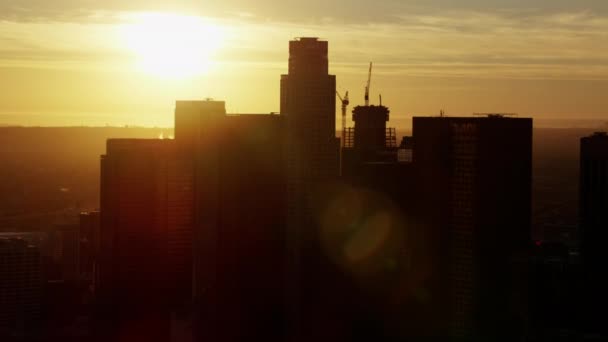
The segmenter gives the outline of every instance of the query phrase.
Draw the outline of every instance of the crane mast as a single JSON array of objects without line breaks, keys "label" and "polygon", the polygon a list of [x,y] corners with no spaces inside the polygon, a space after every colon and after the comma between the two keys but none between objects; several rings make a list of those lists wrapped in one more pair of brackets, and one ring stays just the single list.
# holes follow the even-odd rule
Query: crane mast
[{"label": "crane mast", "polygon": [[349,104],[349,97],[348,92],[347,90],[343,98],[340,94],[336,91],[336,95],[337,95],[341,102],[341,125],[342,123],[341,141],[342,147],[345,147],[346,125],[346,116],[347,108]]},{"label": "crane mast", "polygon": [[364,96],[365,102],[365,106],[369,106],[369,93],[371,81],[372,67],[372,62],[370,62],[369,67],[367,84],[365,88],[365,98]]}]

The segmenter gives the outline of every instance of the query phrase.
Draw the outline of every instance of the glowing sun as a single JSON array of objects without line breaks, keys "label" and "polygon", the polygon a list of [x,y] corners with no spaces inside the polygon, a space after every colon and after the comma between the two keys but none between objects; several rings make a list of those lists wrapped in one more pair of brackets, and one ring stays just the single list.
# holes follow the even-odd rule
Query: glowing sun
[{"label": "glowing sun", "polygon": [[129,16],[127,24],[122,27],[121,33],[128,48],[137,56],[138,66],[145,73],[166,78],[181,78],[201,75],[208,71],[212,63],[213,56],[220,47],[223,36],[221,29],[199,17],[164,13],[142,13]]}]

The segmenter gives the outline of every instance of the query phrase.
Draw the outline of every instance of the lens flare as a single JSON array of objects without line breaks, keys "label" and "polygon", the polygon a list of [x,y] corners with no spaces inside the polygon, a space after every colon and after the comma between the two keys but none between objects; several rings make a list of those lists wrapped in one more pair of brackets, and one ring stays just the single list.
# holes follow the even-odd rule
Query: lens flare
[{"label": "lens flare", "polygon": [[401,260],[405,249],[405,226],[399,211],[387,198],[375,192],[349,187],[340,187],[331,195],[331,199],[322,211],[320,236],[325,254],[342,268],[353,274],[363,276],[391,272],[397,268],[396,260]]}]

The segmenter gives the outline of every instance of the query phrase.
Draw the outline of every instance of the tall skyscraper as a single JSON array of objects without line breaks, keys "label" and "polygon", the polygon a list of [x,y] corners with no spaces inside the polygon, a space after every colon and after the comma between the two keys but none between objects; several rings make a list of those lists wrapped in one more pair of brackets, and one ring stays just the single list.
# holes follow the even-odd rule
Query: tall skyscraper
[{"label": "tall skyscraper", "polygon": [[40,252],[38,247],[28,244],[25,240],[16,238],[4,238],[0,233],[0,340],[15,338],[17,340],[24,340],[35,339],[40,328],[42,308],[43,279]]},{"label": "tall skyscraper", "polygon": [[189,200],[193,187],[188,176],[175,158],[175,145],[173,140],[147,139],[110,139],[107,143],[107,150],[101,161],[101,231],[100,238],[101,250],[99,282],[99,298],[114,323],[110,330],[116,340],[145,339],[151,341],[166,341],[169,337],[169,311],[184,291],[189,298],[191,263],[191,239],[182,235],[190,231],[192,213]]},{"label": "tall skyscraper", "polygon": [[336,180],[339,172],[339,141],[336,137],[335,116],[335,76],[328,74],[328,42],[313,38],[300,38],[289,42],[289,59],[288,74],[281,76],[281,102],[280,111],[285,120],[285,153],[287,172],[287,265],[286,269],[288,318],[288,328],[292,339],[315,339],[314,327],[320,329],[325,312],[321,309],[327,301],[323,277],[323,258],[318,238],[319,230],[314,205],[318,202],[322,185]]},{"label": "tall skyscraper", "polygon": [[328,75],[328,42],[319,40],[315,38],[300,38],[289,43],[289,74],[281,76],[281,115],[285,117],[287,137],[286,145],[290,182],[290,186],[298,186],[305,182],[313,182],[335,180],[338,174],[338,142],[335,129],[335,75]]},{"label": "tall skyscraper", "polygon": [[427,256],[432,270],[429,279],[433,302],[437,333],[465,339],[478,338],[497,341],[510,341],[522,326],[517,322],[523,314],[519,309],[514,284],[518,270],[512,262],[519,252],[525,251],[530,241],[531,199],[532,121],[526,118],[511,118],[498,115],[487,117],[413,117],[413,159],[420,187],[418,191],[421,212],[425,222],[425,237],[421,244],[427,247]]},{"label": "tall skyscraper", "polygon": [[608,254],[605,250],[605,241],[608,241],[608,133],[598,132],[591,136],[582,138],[580,148],[580,221],[582,230],[583,256],[586,264],[604,267],[608,258]]},{"label": "tall skyscraper", "polygon": [[275,114],[256,114],[226,115],[223,101],[178,101],[176,107],[176,142],[181,149],[179,153],[190,156],[195,176],[195,198],[194,259],[195,341],[283,340],[283,277],[285,182],[282,151],[283,117]]},{"label": "tall skyscraper", "polygon": [[608,254],[606,250],[606,242],[608,238],[608,135],[604,132],[599,132],[590,136],[582,138],[580,144],[580,161],[579,207],[581,235],[581,249],[586,276],[587,297],[586,302],[588,315],[585,320],[588,325],[589,331],[606,332],[605,322],[602,314],[608,304],[608,295],[606,291],[608,284],[608,273],[605,266],[608,261]]},{"label": "tall skyscraper", "polygon": [[174,117],[175,137],[176,142],[179,146],[178,153],[190,153],[187,159],[194,160],[194,156],[200,151],[196,149],[201,147],[204,143],[203,139],[207,136],[214,137],[215,135],[213,128],[207,121],[212,120],[214,121],[226,115],[225,103],[221,101],[205,100],[207,101],[192,100],[194,101],[176,101]]},{"label": "tall skyscraper", "polygon": [[226,116],[225,105],[223,101],[210,101],[177,101],[175,109],[175,138],[177,158],[182,162],[192,176],[193,191],[190,211],[193,215],[192,241],[193,245],[193,282],[192,295],[195,301],[200,300],[210,289],[215,287],[214,280],[217,252],[217,233],[220,228],[217,213],[219,204],[215,196],[219,190],[219,171],[217,167],[220,152],[218,143],[222,133],[220,129],[221,120]]}]

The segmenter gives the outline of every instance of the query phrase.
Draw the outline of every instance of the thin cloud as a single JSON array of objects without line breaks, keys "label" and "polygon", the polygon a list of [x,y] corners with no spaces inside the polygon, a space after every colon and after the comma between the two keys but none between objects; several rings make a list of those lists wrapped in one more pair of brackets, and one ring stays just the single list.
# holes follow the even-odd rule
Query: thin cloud
[{"label": "thin cloud", "polygon": [[[209,17],[209,21],[224,28],[226,41],[217,58],[221,63],[265,67],[284,64],[286,49],[277,48],[277,42],[287,45],[287,40],[297,36],[320,36],[331,41],[331,59],[334,72],[362,73],[366,71],[358,65],[371,60],[384,66],[392,73],[419,76],[443,76],[448,77],[546,79],[608,79],[608,17],[585,10],[579,11],[543,14],[537,11],[529,11],[519,17],[511,11],[461,11],[451,10],[438,14],[426,13],[393,15],[395,21],[376,23],[370,22],[345,24],[329,18],[302,22],[264,20],[249,12],[233,12],[230,17]],[[45,62],[66,65],[60,61],[72,61],[71,67],[114,67],[130,58],[117,40],[115,27],[125,19],[125,12],[89,12],[78,10],[81,15],[78,20],[65,22],[11,21],[0,21],[0,65],[40,66]]]}]

